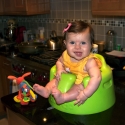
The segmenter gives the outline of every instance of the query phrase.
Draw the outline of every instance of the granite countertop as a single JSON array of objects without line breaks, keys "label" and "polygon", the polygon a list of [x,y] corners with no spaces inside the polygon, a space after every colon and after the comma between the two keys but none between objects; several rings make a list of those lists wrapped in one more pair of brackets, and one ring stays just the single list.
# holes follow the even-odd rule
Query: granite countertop
[{"label": "granite countertop", "polygon": [[[13,93],[8,95],[1,98],[2,103],[8,108],[13,111],[22,115],[37,125],[125,125],[125,114],[124,116],[125,110],[125,78],[120,79],[114,78],[115,90],[116,100],[115,104],[111,108],[107,110],[96,114],[86,115],[74,115],[61,112],[55,109],[52,109],[48,101],[49,100],[44,98],[40,96],[39,95],[37,101],[33,103],[31,101],[28,106],[23,106],[18,103],[14,102],[13,97],[18,94],[17,93]],[[45,123],[43,119],[43,118],[47,118],[47,120]]]},{"label": "granite countertop", "polygon": [[[38,96],[38,97],[37,101],[33,103],[29,103],[29,105],[25,106],[23,106],[18,103],[14,102],[13,97],[18,94],[16,93],[15,93],[2,97],[1,100],[2,102],[5,106],[13,111],[22,115],[37,125],[76,125],[125,125],[125,114],[124,116],[125,110],[125,94],[121,93],[120,88],[117,87],[115,94],[116,94],[116,102],[114,106],[107,110],[96,114],[86,115],[74,115],[61,112],[55,109],[51,109],[51,107],[49,103],[48,104],[48,99],[42,98],[44,97]],[[47,120],[45,123],[43,119],[43,118],[47,118]]]}]

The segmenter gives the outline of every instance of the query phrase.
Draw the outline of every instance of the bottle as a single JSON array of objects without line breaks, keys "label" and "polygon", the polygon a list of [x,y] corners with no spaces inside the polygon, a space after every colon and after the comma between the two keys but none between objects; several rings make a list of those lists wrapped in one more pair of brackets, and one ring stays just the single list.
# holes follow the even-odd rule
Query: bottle
[{"label": "bottle", "polygon": [[42,30],[40,30],[40,39],[43,40],[44,40],[44,31]]},{"label": "bottle", "polygon": [[112,39],[110,42],[109,40],[108,47],[108,51],[112,51],[113,50],[113,46],[114,46]]},{"label": "bottle", "polygon": [[116,36],[114,31],[113,30],[109,30],[106,34],[106,50],[109,51],[116,50]]},{"label": "bottle", "polygon": [[44,27],[40,27],[40,40],[42,40],[43,42],[44,38]]}]

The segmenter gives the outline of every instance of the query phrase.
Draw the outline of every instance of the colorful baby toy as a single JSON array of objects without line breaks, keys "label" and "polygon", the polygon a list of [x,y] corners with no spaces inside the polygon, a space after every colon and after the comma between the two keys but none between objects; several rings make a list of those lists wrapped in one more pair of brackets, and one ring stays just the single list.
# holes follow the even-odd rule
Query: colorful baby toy
[{"label": "colorful baby toy", "polygon": [[29,72],[22,75],[22,76],[17,78],[14,76],[8,76],[8,79],[13,80],[13,83],[17,84],[19,87],[18,95],[14,96],[14,101],[20,103],[22,105],[28,105],[29,103],[29,101],[34,102],[36,101],[37,97],[37,95],[32,91],[33,89],[29,84],[24,78],[25,77],[31,74],[31,72]]}]

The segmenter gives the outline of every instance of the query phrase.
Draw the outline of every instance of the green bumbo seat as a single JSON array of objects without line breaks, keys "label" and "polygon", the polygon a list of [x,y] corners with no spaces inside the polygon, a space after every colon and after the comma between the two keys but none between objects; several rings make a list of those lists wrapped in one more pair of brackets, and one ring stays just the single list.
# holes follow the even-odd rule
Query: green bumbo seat
[{"label": "green bumbo seat", "polygon": [[[98,54],[95,54],[97,58],[99,58],[101,60],[102,64],[101,71],[102,79],[100,85],[94,94],[86,100],[83,104],[79,106],[75,105],[74,104],[75,101],[73,101],[61,104],[61,105],[56,104],[56,103],[52,95],[50,95],[49,100],[50,105],[60,111],[72,114],[84,115],[89,114],[93,114],[104,111],[108,109],[114,105],[115,101],[115,96],[113,80],[112,71],[110,67],[106,64],[104,57]],[[67,92],[71,87],[74,84],[76,77],[74,74],[70,74],[70,73],[68,74],[63,74],[61,75],[61,79],[59,83],[58,88],[61,92]],[[50,79],[51,81],[54,77],[55,72],[56,74],[56,66],[53,66],[50,71]],[[90,78],[89,75],[87,78],[86,76],[83,80],[84,87],[86,87]]]}]

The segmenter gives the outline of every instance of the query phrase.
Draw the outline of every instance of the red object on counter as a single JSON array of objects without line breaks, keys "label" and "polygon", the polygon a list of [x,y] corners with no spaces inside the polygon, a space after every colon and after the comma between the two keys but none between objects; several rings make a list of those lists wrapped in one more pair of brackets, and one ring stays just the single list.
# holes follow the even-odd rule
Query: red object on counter
[{"label": "red object on counter", "polygon": [[27,29],[23,26],[21,26],[17,28],[15,34],[16,38],[15,42],[16,40],[16,43],[20,43],[24,40],[23,35],[23,31],[25,31]]}]

